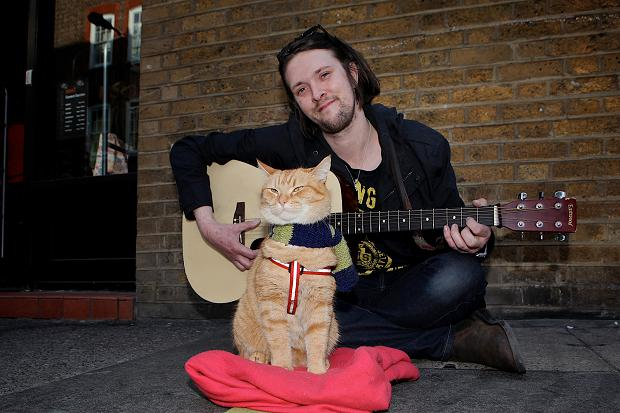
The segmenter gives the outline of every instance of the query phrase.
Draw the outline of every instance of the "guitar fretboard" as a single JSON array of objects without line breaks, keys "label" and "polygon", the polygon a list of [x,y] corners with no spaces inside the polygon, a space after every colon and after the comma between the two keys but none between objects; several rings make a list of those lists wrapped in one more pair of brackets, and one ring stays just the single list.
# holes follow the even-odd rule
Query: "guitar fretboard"
[{"label": "guitar fretboard", "polygon": [[439,229],[446,225],[456,224],[461,227],[465,226],[467,217],[472,217],[479,223],[490,226],[500,226],[498,205],[477,208],[473,207],[421,210],[388,211],[341,213],[334,213],[330,215],[330,224],[341,231],[344,235],[355,234]]}]

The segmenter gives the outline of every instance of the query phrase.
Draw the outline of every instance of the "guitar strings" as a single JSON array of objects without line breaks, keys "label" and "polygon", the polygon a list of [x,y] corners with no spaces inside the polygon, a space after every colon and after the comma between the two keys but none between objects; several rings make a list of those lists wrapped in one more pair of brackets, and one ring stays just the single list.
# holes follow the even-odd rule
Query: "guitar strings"
[{"label": "guitar strings", "polygon": [[[333,225],[340,228],[344,226],[348,228],[352,226],[362,232],[385,232],[386,228],[392,231],[403,226],[402,230],[417,229],[429,229],[423,226],[430,223],[434,227],[442,227],[444,223],[458,223],[470,216],[483,223],[489,221],[492,226],[495,222],[496,212],[501,218],[502,227],[521,221],[526,224],[540,221],[544,224],[551,224],[557,221],[548,217],[535,219],[524,217],[524,213],[549,211],[562,213],[562,211],[555,208],[519,208],[490,205],[481,207],[463,207],[440,209],[404,210],[388,211],[342,212],[330,214],[330,221]],[[256,233],[264,233],[269,226],[268,224],[260,224],[257,228],[245,232],[249,234]],[[258,218],[249,218],[246,220],[252,220]],[[383,225],[384,231],[379,231]]]}]

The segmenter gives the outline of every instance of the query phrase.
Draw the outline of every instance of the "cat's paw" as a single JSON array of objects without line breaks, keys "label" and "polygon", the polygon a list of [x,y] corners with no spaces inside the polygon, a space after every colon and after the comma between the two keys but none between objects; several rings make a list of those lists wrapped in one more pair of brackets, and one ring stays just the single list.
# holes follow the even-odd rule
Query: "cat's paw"
[{"label": "cat's paw", "polygon": [[293,367],[292,360],[285,360],[276,358],[272,358],[271,363],[271,365],[281,367],[287,370],[293,370]]},{"label": "cat's paw", "polygon": [[267,355],[261,352],[255,352],[250,355],[249,360],[259,363],[263,364],[267,364],[269,361]]},{"label": "cat's paw", "polygon": [[317,363],[309,364],[307,370],[309,372],[315,374],[323,374],[327,372],[329,368],[330,364],[328,360],[324,360],[326,361],[323,363]]}]

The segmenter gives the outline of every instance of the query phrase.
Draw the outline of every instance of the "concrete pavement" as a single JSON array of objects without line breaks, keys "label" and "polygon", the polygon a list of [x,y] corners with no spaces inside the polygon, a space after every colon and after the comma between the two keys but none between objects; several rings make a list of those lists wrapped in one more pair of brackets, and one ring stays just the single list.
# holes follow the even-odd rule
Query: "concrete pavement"
[{"label": "concrete pavement", "polygon": [[[228,410],[212,403],[198,392],[182,368],[186,360],[197,353],[211,349],[231,349],[229,322],[224,320],[142,320],[134,322],[80,322],[0,319],[0,412],[224,412]],[[543,412],[615,412],[620,411],[620,327],[617,320],[536,319],[510,321],[521,345],[528,370],[528,374],[522,376],[500,372],[472,364],[459,364],[414,360],[422,372],[419,381],[394,384],[390,412],[461,412],[466,411]]]}]

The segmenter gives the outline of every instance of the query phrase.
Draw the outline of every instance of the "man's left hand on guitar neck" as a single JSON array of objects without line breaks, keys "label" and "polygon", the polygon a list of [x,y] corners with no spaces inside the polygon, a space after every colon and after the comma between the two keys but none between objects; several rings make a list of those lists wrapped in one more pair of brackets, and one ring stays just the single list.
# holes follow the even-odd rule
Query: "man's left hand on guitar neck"
[{"label": "man's left hand on guitar neck", "polygon": [[[478,252],[485,247],[491,236],[492,232],[490,227],[479,223],[474,219],[468,216],[465,228],[459,229],[458,225],[454,224],[449,228],[446,224],[443,229],[443,234],[446,241],[451,248],[459,252],[473,254]],[[482,207],[488,205],[487,199],[481,198],[472,202],[475,207]]]}]

